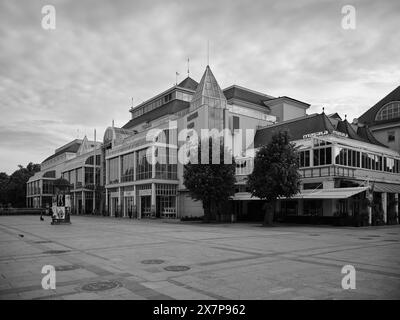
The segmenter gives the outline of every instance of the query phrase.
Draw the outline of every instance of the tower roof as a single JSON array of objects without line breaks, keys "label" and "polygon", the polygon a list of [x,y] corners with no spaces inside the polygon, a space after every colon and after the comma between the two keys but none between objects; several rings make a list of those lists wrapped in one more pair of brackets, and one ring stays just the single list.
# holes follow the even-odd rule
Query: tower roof
[{"label": "tower roof", "polygon": [[178,87],[186,88],[192,90],[196,90],[198,83],[194,80],[188,76],[188,77],[183,80],[183,81],[178,84]]},{"label": "tower roof", "polygon": [[198,86],[197,87],[191,103],[191,108],[195,109],[204,104],[206,104],[212,107],[225,108],[227,101],[225,97],[209,66],[207,66],[205,71]]}]

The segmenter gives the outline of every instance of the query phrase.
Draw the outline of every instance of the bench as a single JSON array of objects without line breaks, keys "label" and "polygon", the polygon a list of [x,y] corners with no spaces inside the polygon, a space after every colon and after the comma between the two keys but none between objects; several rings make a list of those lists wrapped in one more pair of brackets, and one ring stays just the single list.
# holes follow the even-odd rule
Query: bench
[{"label": "bench", "polygon": [[162,217],[169,218],[176,218],[176,209],[173,207],[168,207],[164,208],[164,209],[162,213]]}]

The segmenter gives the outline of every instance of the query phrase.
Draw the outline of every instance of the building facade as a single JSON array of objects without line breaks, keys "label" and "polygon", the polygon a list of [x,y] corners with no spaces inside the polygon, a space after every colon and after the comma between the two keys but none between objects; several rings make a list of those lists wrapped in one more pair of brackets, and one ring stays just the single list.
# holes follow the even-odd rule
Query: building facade
[{"label": "building facade", "polygon": [[375,138],[383,144],[400,153],[400,86],[399,86],[378,102],[355,121],[360,125],[368,126]]},{"label": "building facade", "polygon": [[[259,147],[268,143],[275,132],[287,131],[298,148],[301,179],[301,192],[290,199],[280,199],[275,210],[279,219],[290,220],[297,217],[322,217],[326,218],[367,216],[369,224],[380,218],[383,223],[398,223],[400,183],[400,155],[395,147],[390,149],[362,116],[359,122],[351,124],[336,114],[306,114],[309,104],[286,96],[276,97],[235,85],[221,89],[208,65],[199,83],[189,77],[165,91],[130,109],[131,118],[121,129],[113,125],[105,130],[102,143],[76,140],[60,148],[40,165],[42,170],[28,181],[27,206],[32,207],[44,207],[52,201],[52,181],[62,177],[71,184],[72,213],[99,213],[115,217],[147,218],[182,217],[199,217],[203,215],[202,203],[192,200],[185,188],[183,178],[184,165],[192,155],[188,146],[200,139],[212,137],[229,141],[236,161],[236,190],[229,207],[233,220],[261,220],[263,201],[251,197],[246,188],[246,178],[252,172],[254,155]],[[397,128],[398,115],[395,102],[399,100],[397,89],[377,104],[373,118]]]},{"label": "building facade", "polygon": [[[91,213],[94,211],[100,211],[101,199],[101,191],[98,189],[101,184],[101,177],[100,173],[101,163],[101,153],[100,142],[89,141],[86,137],[83,139],[76,139],[65,145],[55,150],[55,153],[44,160],[41,164],[41,170],[29,179],[27,183],[27,207],[40,208],[51,207],[54,191],[54,181],[61,178],[67,180],[70,184],[71,199],[72,205],[71,212],[76,214]],[[96,163],[93,161],[96,157]]]},{"label": "building facade", "polygon": [[[258,130],[255,137],[255,149],[270,141],[274,133],[281,131],[287,131],[291,137],[293,142],[299,149],[299,162],[301,178],[300,193],[289,199],[280,199],[275,210],[278,216],[285,221],[299,221],[296,217],[350,217],[354,218],[364,216],[368,219],[369,224],[374,223],[376,219],[381,219],[383,223],[398,223],[400,183],[400,154],[384,146],[364,127],[358,127],[340,118],[337,114],[328,116],[323,113],[311,115],[277,124]],[[255,220],[260,218],[262,204],[260,200],[252,198],[246,190],[245,177],[252,172],[253,158],[242,159],[248,169],[240,172],[243,177],[234,198],[236,203],[235,212],[239,220]],[[373,200],[373,205],[369,206],[367,200]],[[309,218],[302,221],[310,221]]]},{"label": "building facade", "polygon": [[273,124],[280,120],[290,119],[305,115],[309,104],[287,97],[274,97],[234,85],[222,91],[208,65],[199,84],[189,77],[180,83],[130,110],[132,119],[121,128],[109,127],[104,136],[106,207],[108,214],[112,216],[135,217],[139,218],[172,216],[176,217],[204,215],[201,203],[193,201],[188,195],[183,183],[183,162],[178,160],[179,154],[188,141],[202,136],[202,130],[220,132],[226,128],[238,155],[252,147],[255,133],[258,128]]}]

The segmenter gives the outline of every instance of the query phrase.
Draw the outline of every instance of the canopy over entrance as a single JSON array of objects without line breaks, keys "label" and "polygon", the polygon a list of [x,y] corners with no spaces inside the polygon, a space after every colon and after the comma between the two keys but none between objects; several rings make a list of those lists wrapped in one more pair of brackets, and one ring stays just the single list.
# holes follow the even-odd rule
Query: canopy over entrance
[{"label": "canopy over entrance", "polygon": [[[289,199],[345,199],[364,191],[368,189],[368,187],[352,187],[350,188],[339,188],[327,189],[307,190],[303,190],[299,193]],[[259,198],[251,197],[251,193],[237,193],[231,200],[260,200]],[[281,200],[288,199],[288,198],[282,197]]]}]

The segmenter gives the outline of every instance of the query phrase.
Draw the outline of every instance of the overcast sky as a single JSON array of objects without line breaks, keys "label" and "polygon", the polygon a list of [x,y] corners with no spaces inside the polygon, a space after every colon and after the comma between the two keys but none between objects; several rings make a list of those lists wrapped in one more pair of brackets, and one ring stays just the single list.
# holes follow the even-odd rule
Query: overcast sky
[{"label": "overcast sky", "polygon": [[[97,129],[97,140],[102,140],[105,128],[114,120],[116,126],[123,126],[130,118],[131,96],[137,104],[167,89],[175,83],[175,71],[180,72],[180,81],[185,77],[187,68],[186,58],[190,56],[190,76],[199,81],[207,63],[207,39],[210,43],[210,65],[222,89],[235,83],[274,96],[288,96],[313,104],[308,113],[321,112],[323,105],[327,113],[338,112],[351,120],[359,115],[400,84],[400,1],[323,1],[319,0],[285,1],[220,1],[216,0],[142,1],[70,1],[0,0],[0,171],[13,172],[18,164],[39,163],[61,145],[86,134],[93,140],[93,128]],[[42,5],[53,4],[56,10],[56,30],[45,30],[41,27]],[[342,5],[351,4],[356,8],[356,30],[342,29]]]}]

